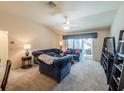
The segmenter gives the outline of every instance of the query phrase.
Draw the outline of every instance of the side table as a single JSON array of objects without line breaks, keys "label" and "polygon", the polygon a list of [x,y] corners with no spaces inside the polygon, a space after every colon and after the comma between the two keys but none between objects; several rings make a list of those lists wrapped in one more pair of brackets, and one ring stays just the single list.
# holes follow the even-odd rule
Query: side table
[{"label": "side table", "polygon": [[32,67],[32,62],[31,64],[32,60],[32,57],[30,56],[26,56],[21,58],[22,62],[22,67],[20,68],[26,69]]}]

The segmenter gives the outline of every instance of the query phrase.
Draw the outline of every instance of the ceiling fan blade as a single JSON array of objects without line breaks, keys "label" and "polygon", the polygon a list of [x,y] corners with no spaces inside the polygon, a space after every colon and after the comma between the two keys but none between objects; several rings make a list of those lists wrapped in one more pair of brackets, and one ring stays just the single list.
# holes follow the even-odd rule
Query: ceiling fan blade
[{"label": "ceiling fan blade", "polygon": [[72,26],[75,27],[79,25],[71,25],[71,24],[68,26]]}]

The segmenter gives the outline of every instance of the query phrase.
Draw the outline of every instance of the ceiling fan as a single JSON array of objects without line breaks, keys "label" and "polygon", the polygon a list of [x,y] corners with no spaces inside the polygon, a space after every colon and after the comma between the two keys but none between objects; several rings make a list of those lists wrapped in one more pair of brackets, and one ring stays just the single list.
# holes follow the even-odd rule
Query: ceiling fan
[{"label": "ceiling fan", "polygon": [[[57,6],[55,2],[51,1],[49,1],[48,4],[50,8],[53,8],[57,10],[58,11],[54,14],[58,13],[56,14],[60,14],[63,13],[63,9],[62,11],[61,7]],[[78,25],[75,25],[71,24],[67,17],[68,16],[64,16],[65,21],[64,24],[64,30],[70,29],[72,27],[76,27]],[[62,24],[61,23],[61,25],[62,25]]]},{"label": "ceiling fan", "polygon": [[67,16],[64,16],[65,20],[64,27],[65,30],[70,29],[72,27],[76,27],[78,25],[71,24],[69,20],[68,21]]}]

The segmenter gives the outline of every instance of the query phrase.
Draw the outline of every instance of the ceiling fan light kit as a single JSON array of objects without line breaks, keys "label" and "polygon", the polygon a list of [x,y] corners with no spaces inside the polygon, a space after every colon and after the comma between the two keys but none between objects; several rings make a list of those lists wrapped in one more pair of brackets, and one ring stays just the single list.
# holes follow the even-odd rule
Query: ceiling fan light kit
[{"label": "ceiling fan light kit", "polygon": [[65,20],[64,26],[64,30],[70,29],[72,27],[78,26],[76,25],[71,24],[69,20],[68,21],[67,16],[64,16]]},{"label": "ceiling fan light kit", "polygon": [[64,30],[70,29],[70,26],[66,26],[65,25]]},{"label": "ceiling fan light kit", "polygon": [[66,21],[66,25],[69,25],[70,23],[70,21]]},{"label": "ceiling fan light kit", "polygon": [[[65,21],[64,24],[64,30],[67,30],[74,26],[75,26],[77,25],[72,25],[68,19],[68,17],[66,16],[64,16]],[[49,7],[53,8],[57,7],[57,6],[54,1],[49,1],[48,3]]]}]

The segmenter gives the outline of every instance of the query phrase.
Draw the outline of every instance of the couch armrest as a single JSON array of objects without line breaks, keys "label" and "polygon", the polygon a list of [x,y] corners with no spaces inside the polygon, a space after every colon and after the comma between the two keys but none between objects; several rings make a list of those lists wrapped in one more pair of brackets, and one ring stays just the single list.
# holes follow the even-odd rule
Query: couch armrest
[{"label": "couch armrest", "polygon": [[53,66],[56,66],[60,68],[62,68],[70,62],[74,61],[73,60],[73,56],[67,55],[69,56],[66,56],[59,58],[55,60],[54,60],[53,64],[55,65]]},{"label": "couch armrest", "polygon": [[35,57],[39,57],[38,56],[44,53],[39,51],[34,51],[33,53],[32,51],[32,55]]}]

